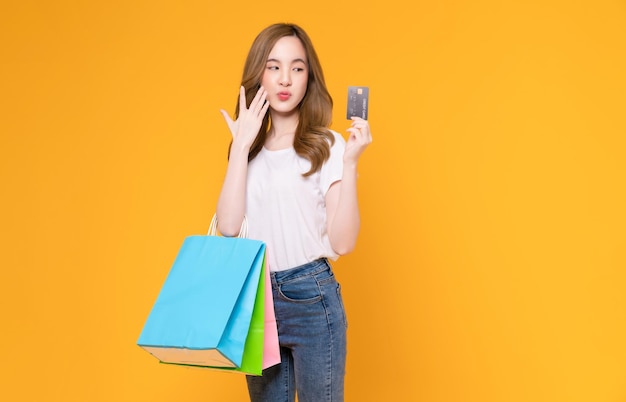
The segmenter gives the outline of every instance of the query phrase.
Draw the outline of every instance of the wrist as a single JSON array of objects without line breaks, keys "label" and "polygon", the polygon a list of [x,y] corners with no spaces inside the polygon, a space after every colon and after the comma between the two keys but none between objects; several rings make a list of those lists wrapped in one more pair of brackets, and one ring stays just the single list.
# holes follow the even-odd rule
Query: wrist
[{"label": "wrist", "polygon": [[343,166],[344,170],[357,172],[357,163],[356,161],[344,160],[343,162]]},{"label": "wrist", "polygon": [[233,141],[230,146],[229,157],[231,158],[244,157],[247,159],[248,155],[250,151],[250,145],[242,144],[235,141]]},{"label": "wrist", "polygon": [[357,164],[354,162],[344,162],[343,167],[343,173],[342,175],[344,180],[351,177],[356,179],[358,177]]}]

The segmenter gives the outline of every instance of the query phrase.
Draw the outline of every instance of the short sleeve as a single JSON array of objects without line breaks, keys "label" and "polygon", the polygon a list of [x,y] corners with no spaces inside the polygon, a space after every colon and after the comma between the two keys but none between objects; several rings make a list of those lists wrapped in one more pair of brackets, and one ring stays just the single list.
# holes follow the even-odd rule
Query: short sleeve
[{"label": "short sleeve", "polygon": [[320,172],[320,186],[323,194],[325,195],[332,184],[337,181],[341,180],[343,172],[343,156],[346,144],[344,138],[336,132],[331,130],[331,132],[335,139],[334,143],[331,148],[330,157],[323,165]]}]

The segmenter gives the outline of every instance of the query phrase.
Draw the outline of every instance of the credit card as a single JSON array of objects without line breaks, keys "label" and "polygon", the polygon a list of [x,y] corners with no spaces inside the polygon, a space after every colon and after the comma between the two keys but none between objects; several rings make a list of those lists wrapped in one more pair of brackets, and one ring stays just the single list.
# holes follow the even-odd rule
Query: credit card
[{"label": "credit card", "polygon": [[347,119],[350,120],[352,116],[360,117],[367,120],[368,114],[368,108],[369,88],[361,86],[349,86],[348,89],[347,115]]}]

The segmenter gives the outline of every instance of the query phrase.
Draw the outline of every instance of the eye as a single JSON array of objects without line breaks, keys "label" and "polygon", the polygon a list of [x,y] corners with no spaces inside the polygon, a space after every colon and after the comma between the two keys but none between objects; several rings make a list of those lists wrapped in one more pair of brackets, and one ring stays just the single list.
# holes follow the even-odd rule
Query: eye
[{"label": "eye", "polygon": [[267,66],[267,69],[270,70],[277,70],[279,69],[278,66],[272,65]]},{"label": "eye", "polygon": [[304,68],[300,67],[295,67],[293,70],[297,72],[301,72],[304,71]]}]

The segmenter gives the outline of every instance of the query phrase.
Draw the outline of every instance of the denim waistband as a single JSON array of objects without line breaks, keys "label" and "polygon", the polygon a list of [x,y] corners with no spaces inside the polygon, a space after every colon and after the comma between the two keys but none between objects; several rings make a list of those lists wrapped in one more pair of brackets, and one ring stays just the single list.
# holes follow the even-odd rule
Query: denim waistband
[{"label": "denim waistband", "polygon": [[271,272],[270,275],[272,284],[278,284],[295,279],[299,277],[315,275],[325,271],[331,269],[329,262],[326,258],[321,258],[311,262],[292,268],[286,270]]}]

